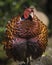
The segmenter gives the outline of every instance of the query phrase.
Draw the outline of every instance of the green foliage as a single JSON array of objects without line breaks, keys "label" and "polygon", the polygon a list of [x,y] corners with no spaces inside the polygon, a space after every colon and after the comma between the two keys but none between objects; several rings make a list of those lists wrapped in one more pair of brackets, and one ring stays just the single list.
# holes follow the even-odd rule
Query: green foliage
[{"label": "green foliage", "polygon": [[7,57],[4,50],[3,49],[3,45],[0,44],[0,59],[3,59]]},{"label": "green foliage", "polygon": [[36,3],[36,1],[30,0],[0,0],[0,26],[3,26],[1,27],[5,26],[6,22],[11,18],[14,16],[18,15],[18,14],[23,12],[24,8],[24,6],[29,6],[33,4],[34,6]]}]

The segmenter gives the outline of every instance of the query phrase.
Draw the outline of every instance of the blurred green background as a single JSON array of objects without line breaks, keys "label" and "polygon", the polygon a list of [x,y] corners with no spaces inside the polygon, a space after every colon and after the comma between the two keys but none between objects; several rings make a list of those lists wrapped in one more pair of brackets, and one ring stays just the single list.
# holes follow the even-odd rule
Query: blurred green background
[{"label": "blurred green background", "polygon": [[[47,46],[50,48],[52,42],[51,43],[50,38],[52,40],[52,36],[51,38],[52,34],[52,4],[51,0],[0,0],[0,65],[10,65],[8,60],[6,59],[8,59],[6,55],[4,50],[3,49],[3,45],[1,43],[4,38],[5,27],[8,20],[9,20],[13,17],[23,12],[24,8],[24,7],[33,5],[33,7],[34,5],[36,9],[40,11],[41,11],[46,14],[49,20],[48,31],[49,29],[49,41],[50,45],[49,43],[50,46]],[[11,59],[10,61],[12,62]],[[7,60],[7,61],[6,62],[6,60]],[[45,65],[45,64],[44,63],[44,65]]]}]

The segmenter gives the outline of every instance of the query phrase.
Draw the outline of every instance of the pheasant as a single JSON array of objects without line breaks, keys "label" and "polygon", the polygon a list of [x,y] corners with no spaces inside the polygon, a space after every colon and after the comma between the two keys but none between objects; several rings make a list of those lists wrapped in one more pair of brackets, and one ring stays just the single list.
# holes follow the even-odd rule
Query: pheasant
[{"label": "pheasant", "polygon": [[[34,14],[33,13],[33,9],[31,8],[26,8],[23,14],[23,15],[20,16],[20,15],[13,18],[8,22],[6,26],[5,37],[4,48],[8,57],[11,58],[13,58],[16,62],[16,60],[20,61],[24,61],[26,65],[30,65],[30,59],[28,63],[27,61],[27,57],[29,59],[31,56],[33,60],[34,58],[34,60],[38,58],[39,56],[40,58],[43,53],[43,51],[44,53],[47,45],[48,39],[47,40],[48,36],[48,32],[47,27],[44,23],[43,25],[43,22],[39,20],[37,16]],[[34,15],[31,15],[32,14]]]}]

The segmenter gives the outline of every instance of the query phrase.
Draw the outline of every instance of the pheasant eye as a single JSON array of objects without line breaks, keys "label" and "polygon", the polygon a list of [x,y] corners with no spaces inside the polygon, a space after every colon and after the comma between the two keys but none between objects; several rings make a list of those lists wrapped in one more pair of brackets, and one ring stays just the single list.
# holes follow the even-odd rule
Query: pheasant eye
[{"label": "pheasant eye", "polygon": [[30,11],[33,12],[33,10]]}]

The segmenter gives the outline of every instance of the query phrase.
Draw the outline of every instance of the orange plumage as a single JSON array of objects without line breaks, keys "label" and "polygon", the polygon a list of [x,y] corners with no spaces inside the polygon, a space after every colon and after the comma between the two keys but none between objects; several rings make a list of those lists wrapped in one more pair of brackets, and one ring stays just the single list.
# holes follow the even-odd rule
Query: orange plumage
[{"label": "orange plumage", "polygon": [[46,48],[48,39],[47,38],[47,33],[48,33],[46,25],[42,24],[44,23],[42,22],[38,19],[36,15],[34,15],[32,19],[33,20],[28,19],[22,20],[20,21],[21,16],[17,16],[10,20],[10,23],[7,24],[6,27],[7,28],[5,33],[6,37],[5,44],[4,42],[4,47],[6,51],[6,53],[8,56],[9,57],[14,59],[15,60],[22,61],[26,61],[24,60],[31,56],[34,60],[35,59],[41,56],[45,50]]}]

